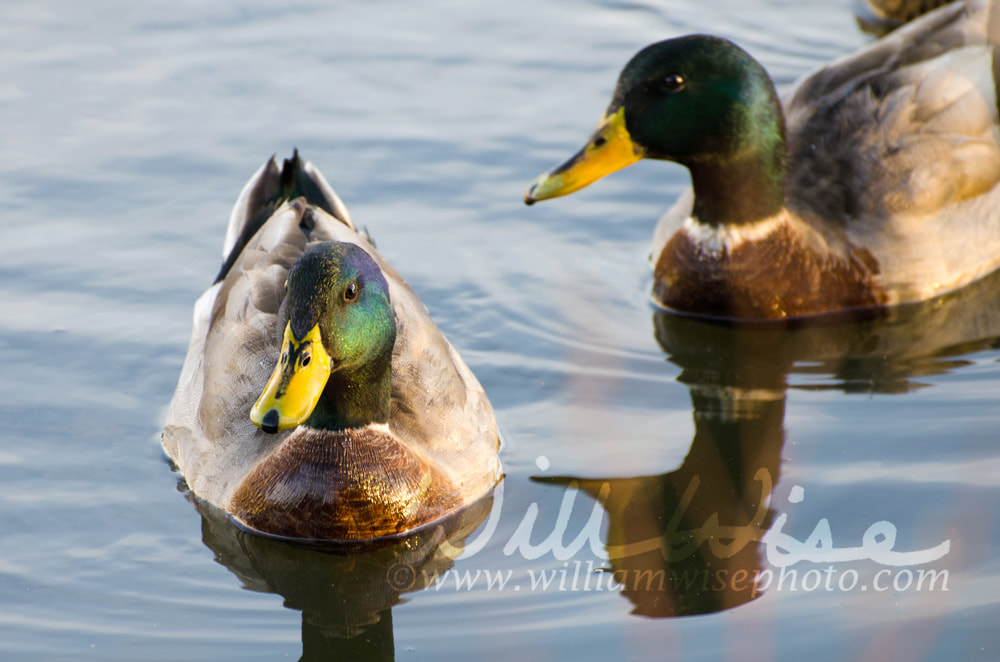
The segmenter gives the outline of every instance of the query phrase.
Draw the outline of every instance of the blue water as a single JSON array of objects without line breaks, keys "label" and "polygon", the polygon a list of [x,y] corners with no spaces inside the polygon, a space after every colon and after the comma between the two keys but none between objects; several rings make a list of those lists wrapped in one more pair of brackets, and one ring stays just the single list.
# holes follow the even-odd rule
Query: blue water
[{"label": "blue water", "polygon": [[[619,68],[641,45],[692,30],[733,37],[759,58],[781,85],[870,39],[856,28],[849,2],[744,1],[423,3],[121,3],[97,2],[7,2],[0,10],[0,419],[0,658],[14,660],[389,659],[994,660],[1000,657],[1000,452],[996,431],[1000,422],[1000,279],[881,320],[788,331],[733,329],[656,314],[649,304],[648,249],[655,219],[687,184],[683,169],[664,163],[642,163],[572,197],[526,209],[519,198],[528,181],[575,150],[602,114]],[[217,271],[228,210],[246,179],[270,154],[288,155],[295,146],[321,169],[385,255],[409,281],[490,394],[505,439],[503,489],[457,524],[450,541],[467,545],[455,561],[430,539],[358,556],[298,549],[248,536],[190,497],[159,449],[159,430],[186,351],[193,302]]]}]

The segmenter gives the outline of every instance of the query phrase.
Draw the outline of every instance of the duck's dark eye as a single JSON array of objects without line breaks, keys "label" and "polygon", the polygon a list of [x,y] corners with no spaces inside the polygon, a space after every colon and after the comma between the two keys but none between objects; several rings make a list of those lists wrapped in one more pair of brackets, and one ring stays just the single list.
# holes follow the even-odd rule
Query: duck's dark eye
[{"label": "duck's dark eye", "polygon": [[346,286],[344,293],[344,300],[350,302],[356,300],[358,296],[358,286],[356,282],[352,281]]},{"label": "duck's dark eye", "polygon": [[670,91],[678,91],[684,88],[686,82],[683,76],[676,74],[672,74],[663,79],[663,84],[664,88]]}]

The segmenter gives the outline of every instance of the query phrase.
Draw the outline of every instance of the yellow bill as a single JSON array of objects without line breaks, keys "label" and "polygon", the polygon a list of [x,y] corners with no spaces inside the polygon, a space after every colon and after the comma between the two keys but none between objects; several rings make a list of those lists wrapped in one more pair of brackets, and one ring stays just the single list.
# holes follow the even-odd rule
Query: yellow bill
[{"label": "yellow bill", "polygon": [[565,163],[551,171],[540,176],[531,184],[524,197],[525,203],[530,205],[537,201],[567,195],[585,187],[603,177],[628,166],[643,158],[646,150],[633,142],[626,127],[624,117],[624,106],[617,111],[604,117],[587,143],[581,150]]},{"label": "yellow bill", "polygon": [[323,346],[318,323],[300,340],[296,340],[288,323],[285,329],[281,346],[282,350],[281,357],[265,389],[251,410],[250,417],[255,424],[266,432],[272,433],[293,428],[305,421],[310,415],[323,391],[330,374],[331,359]]}]

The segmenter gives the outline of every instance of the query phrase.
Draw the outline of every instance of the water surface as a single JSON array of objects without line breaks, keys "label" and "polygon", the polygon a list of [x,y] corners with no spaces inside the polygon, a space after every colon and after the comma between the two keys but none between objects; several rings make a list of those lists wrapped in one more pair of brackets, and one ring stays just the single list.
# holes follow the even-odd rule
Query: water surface
[{"label": "water surface", "polygon": [[[655,220],[687,183],[683,169],[664,163],[642,163],[570,198],[526,209],[519,198],[527,182],[577,149],[606,106],[618,69],[637,49],[654,40],[698,30],[734,38],[760,59],[781,85],[869,40],[855,25],[849,2],[744,1],[423,3],[367,2],[268,4],[171,2],[124,5],[8,2],[0,10],[0,209],[0,358],[4,366],[0,389],[0,657],[7,659],[640,659],[995,660],[1000,654],[999,408],[1000,281],[995,278],[953,297],[874,320],[794,330],[735,329],[659,314],[649,304],[648,248]],[[288,155],[295,146],[320,167],[387,258],[404,274],[489,392],[505,437],[503,489],[446,531],[369,553],[348,555],[293,548],[239,533],[220,513],[192,502],[158,447],[162,419],[184,357],[193,302],[217,271],[228,210],[248,176],[271,154]]]}]

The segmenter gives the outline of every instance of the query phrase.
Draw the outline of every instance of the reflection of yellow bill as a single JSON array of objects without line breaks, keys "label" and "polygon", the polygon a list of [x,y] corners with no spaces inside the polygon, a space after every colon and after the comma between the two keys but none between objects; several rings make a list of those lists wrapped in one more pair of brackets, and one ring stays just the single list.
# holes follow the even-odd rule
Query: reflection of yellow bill
[{"label": "reflection of yellow bill", "polygon": [[587,186],[605,176],[632,164],[644,157],[645,149],[633,143],[625,125],[623,106],[618,111],[604,117],[586,145],[568,161],[553,170],[538,177],[530,186],[524,197],[526,204],[569,194]]},{"label": "reflection of yellow bill", "polygon": [[318,324],[300,340],[295,339],[289,323],[284,332],[281,357],[265,389],[251,410],[250,417],[255,424],[265,431],[271,433],[296,427],[309,417],[323,391],[330,374],[331,359],[323,346]]}]

